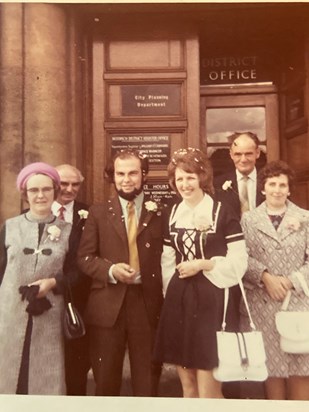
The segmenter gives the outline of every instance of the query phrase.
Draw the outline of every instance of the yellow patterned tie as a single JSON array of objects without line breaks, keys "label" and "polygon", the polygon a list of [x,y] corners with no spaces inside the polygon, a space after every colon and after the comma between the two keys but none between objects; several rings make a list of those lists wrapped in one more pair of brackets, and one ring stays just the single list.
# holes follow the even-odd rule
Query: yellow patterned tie
[{"label": "yellow patterned tie", "polygon": [[129,263],[131,267],[137,271],[139,271],[139,261],[137,245],[136,241],[137,231],[137,224],[135,212],[135,205],[133,201],[129,201],[127,204],[127,232],[129,251]]},{"label": "yellow patterned tie", "polygon": [[240,201],[241,205],[241,214],[242,214],[250,209],[249,207],[248,188],[248,176],[244,175],[243,176],[240,181],[239,196]]}]

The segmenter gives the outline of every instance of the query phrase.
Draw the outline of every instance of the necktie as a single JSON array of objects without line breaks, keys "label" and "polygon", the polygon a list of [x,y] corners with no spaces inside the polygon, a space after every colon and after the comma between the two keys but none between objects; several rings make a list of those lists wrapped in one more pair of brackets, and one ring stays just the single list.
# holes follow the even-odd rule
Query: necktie
[{"label": "necktie", "polygon": [[59,219],[61,220],[65,220],[64,213],[66,209],[64,206],[61,206],[58,210],[59,213],[58,214]]},{"label": "necktie", "polygon": [[248,176],[244,175],[241,179],[240,181],[239,196],[241,207],[241,214],[249,210],[249,206],[248,189]]},{"label": "necktie", "polygon": [[136,241],[137,231],[137,225],[135,213],[135,205],[133,201],[129,201],[127,204],[127,232],[129,251],[129,265],[137,271],[139,271],[139,261],[137,245]]}]

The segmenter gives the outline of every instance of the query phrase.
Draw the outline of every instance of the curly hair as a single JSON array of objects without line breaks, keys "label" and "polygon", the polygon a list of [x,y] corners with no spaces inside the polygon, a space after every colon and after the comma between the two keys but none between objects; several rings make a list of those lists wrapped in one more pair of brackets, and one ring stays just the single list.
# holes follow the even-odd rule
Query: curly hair
[{"label": "curly hair", "polygon": [[114,156],[110,159],[105,169],[104,174],[105,177],[109,183],[113,183],[114,181],[114,175],[115,167],[114,169],[115,162],[117,158],[122,159],[127,159],[131,157],[135,157],[140,160],[141,168],[143,177],[146,178],[144,177],[148,174],[149,168],[149,164],[148,157],[144,154],[137,150],[129,149],[125,149],[123,150],[117,151]]},{"label": "curly hair", "polygon": [[268,178],[276,177],[280,175],[286,175],[288,179],[290,189],[294,181],[295,175],[294,171],[293,171],[287,163],[281,160],[277,160],[279,161],[273,161],[269,162],[259,171],[258,176],[258,185],[260,189],[260,190],[264,190],[265,184]]},{"label": "curly hair", "polygon": [[190,148],[181,149],[177,150],[173,155],[167,169],[168,175],[169,183],[173,190],[177,191],[175,180],[175,174],[176,168],[180,168],[189,173],[194,173],[198,175],[200,186],[202,190],[206,193],[211,195],[214,193],[213,180],[213,170],[210,162],[206,154],[201,151],[200,149]]}]

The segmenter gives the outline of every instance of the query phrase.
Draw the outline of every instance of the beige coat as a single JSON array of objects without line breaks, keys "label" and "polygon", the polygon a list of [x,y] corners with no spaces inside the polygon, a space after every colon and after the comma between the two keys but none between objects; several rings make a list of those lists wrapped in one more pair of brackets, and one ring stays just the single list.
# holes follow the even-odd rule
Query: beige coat
[{"label": "beige coat", "polygon": [[[299,272],[304,281],[309,285],[309,212],[288,201],[287,209],[283,219],[277,231],[276,231],[267,214],[265,202],[252,211],[244,214],[242,220],[243,229],[249,256],[248,269],[243,279],[246,288],[246,292],[253,319],[258,329],[262,331],[267,355],[267,363],[270,376],[285,377],[292,375],[309,375],[309,355],[289,355],[282,352],[279,346],[279,335],[275,326],[275,313],[280,310],[282,302],[278,302],[271,299],[261,281],[261,277],[264,270],[272,274],[287,276],[293,284],[292,295],[289,306],[289,310],[297,310],[302,311],[309,310],[309,299],[304,292],[296,272]],[[241,327],[246,330],[250,327],[244,306],[242,301],[241,308]]]}]

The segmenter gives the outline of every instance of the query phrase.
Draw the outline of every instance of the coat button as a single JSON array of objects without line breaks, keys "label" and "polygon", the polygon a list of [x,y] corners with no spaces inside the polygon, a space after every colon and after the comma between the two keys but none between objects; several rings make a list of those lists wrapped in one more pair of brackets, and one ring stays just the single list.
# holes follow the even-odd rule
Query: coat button
[{"label": "coat button", "polygon": [[150,243],[147,242],[145,245],[147,249],[148,248],[150,247]]}]

